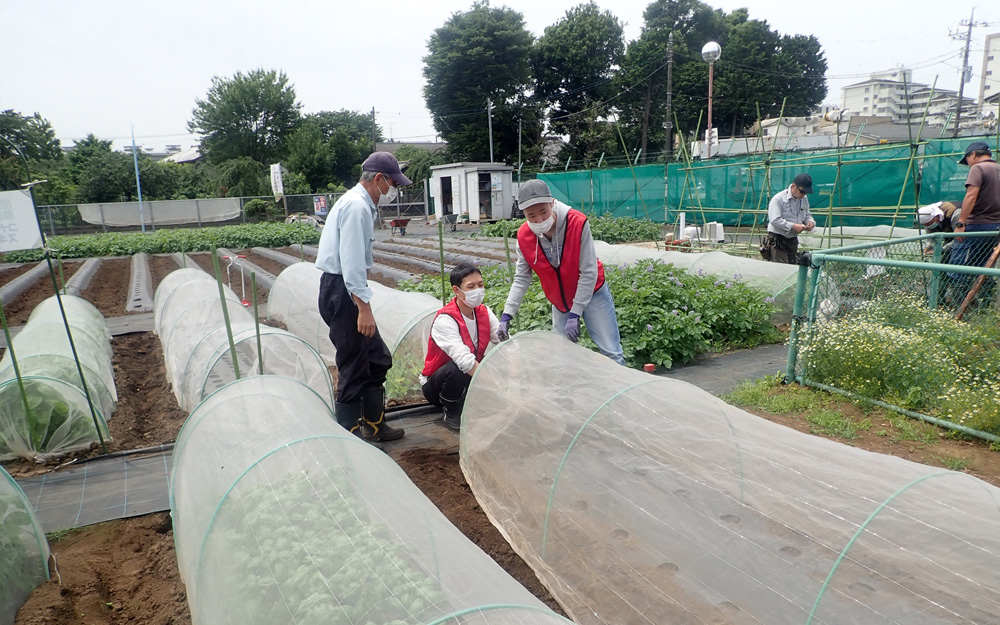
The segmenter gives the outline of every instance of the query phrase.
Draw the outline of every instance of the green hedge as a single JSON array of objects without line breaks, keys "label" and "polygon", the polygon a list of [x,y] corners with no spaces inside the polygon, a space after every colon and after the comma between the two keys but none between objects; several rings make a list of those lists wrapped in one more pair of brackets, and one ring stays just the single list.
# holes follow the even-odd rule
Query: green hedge
[{"label": "green hedge", "polygon": [[[612,244],[642,241],[654,241],[660,239],[661,224],[645,219],[636,219],[629,217],[614,217],[607,215],[588,218],[593,238]],[[515,237],[520,226],[525,222],[522,218],[515,220],[506,220],[485,224],[477,234],[483,237]]]},{"label": "green hedge", "polygon": [[[148,234],[136,233],[109,233],[52,237],[47,241],[54,254],[64,259],[112,256],[126,256],[142,252],[151,254],[160,253],[209,251],[221,247],[239,249],[258,246],[272,248],[301,243],[314,244],[319,241],[320,231],[307,224],[290,224],[260,223],[193,229],[159,229]],[[43,259],[42,249],[10,252],[4,255],[5,262],[33,262]]]}]

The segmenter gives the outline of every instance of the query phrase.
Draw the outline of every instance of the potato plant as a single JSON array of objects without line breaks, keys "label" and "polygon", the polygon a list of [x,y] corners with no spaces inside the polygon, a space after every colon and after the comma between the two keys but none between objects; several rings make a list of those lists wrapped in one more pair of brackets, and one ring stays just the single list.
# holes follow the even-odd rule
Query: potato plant
[{"label": "potato plant", "polygon": [[405,622],[424,622],[444,612],[445,595],[439,589],[437,580],[425,572],[412,558],[408,550],[375,521],[367,519],[368,506],[338,467],[321,474],[295,473],[230,494],[234,525],[219,537],[221,553],[226,554],[233,577],[227,590],[238,597],[225,599],[234,608],[227,614],[232,624],[263,623],[294,623],[298,625],[401,625]]}]

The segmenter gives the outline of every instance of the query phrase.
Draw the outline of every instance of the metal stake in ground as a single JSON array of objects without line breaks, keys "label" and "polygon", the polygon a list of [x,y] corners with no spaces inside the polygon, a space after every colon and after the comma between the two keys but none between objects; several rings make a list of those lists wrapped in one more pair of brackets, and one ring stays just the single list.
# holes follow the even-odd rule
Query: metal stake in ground
[{"label": "metal stake in ground", "polygon": [[216,277],[221,305],[229,343],[231,356],[233,363],[234,375],[237,380],[241,379],[233,335],[228,310],[227,301],[225,297],[221,275],[220,263],[218,259],[217,248],[213,247],[211,253],[214,272]]}]

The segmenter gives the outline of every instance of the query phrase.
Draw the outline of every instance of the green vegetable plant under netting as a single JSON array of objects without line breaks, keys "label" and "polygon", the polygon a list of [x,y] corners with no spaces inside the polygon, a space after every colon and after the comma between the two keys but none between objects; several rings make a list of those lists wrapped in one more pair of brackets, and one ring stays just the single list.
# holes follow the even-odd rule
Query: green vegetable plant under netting
[{"label": "green vegetable plant under netting", "polygon": [[462,535],[416,487],[392,459],[339,427],[324,400],[300,382],[273,375],[231,383],[206,399],[193,411],[180,434],[174,450],[170,496],[178,561],[195,624],[270,625],[290,622],[298,625],[539,624],[566,623],[509,576],[497,564]]},{"label": "green vegetable plant under netting", "polygon": [[926,625],[1000,623],[1000,489],[970,475],[862,450],[793,430],[740,410],[689,384],[624,368],[551,332],[521,333],[489,353],[479,365],[468,393],[460,438],[461,468],[485,512],[578,624],[653,623],[807,625]]},{"label": "green vegetable plant under netting", "polygon": [[18,457],[37,460],[86,448],[99,441],[98,427],[105,441],[109,438],[107,420],[116,408],[117,396],[111,359],[110,334],[98,310],[80,297],[62,295],[73,340],[97,419],[96,426],[55,296],[38,305],[21,331],[13,338],[13,351],[17,358],[27,400],[26,410],[10,353],[6,353],[0,364],[0,460]]},{"label": "green vegetable plant under netting", "polygon": [[17,611],[33,589],[48,579],[49,575],[48,565],[49,547],[32,507],[19,487],[4,469],[0,467],[0,625],[13,625]]},{"label": "green vegetable plant under netting", "polygon": [[[246,377],[264,374],[281,375],[300,380],[316,390],[333,406],[333,383],[326,361],[306,341],[288,331],[260,325],[259,332],[252,313],[228,287],[223,288],[230,323],[227,329],[217,281],[199,269],[181,269],[166,275],[154,295],[154,324],[162,343],[167,375],[179,404],[184,409],[191,410],[214,391],[239,377]],[[232,331],[233,345],[228,340]]]}]

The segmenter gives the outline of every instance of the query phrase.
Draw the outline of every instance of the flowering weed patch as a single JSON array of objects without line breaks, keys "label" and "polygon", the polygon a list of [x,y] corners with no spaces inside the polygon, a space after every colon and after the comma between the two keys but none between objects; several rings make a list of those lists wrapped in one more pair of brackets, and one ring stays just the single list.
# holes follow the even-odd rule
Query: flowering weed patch
[{"label": "flowering weed patch", "polygon": [[899,294],[863,304],[846,317],[816,322],[799,351],[804,375],[810,379],[979,430],[1000,435],[1000,331],[995,318],[987,315],[958,323],[950,312],[929,310],[919,296]]},{"label": "flowering weed patch", "polygon": [[[689,362],[699,353],[736,347],[747,347],[779,340],[779,334],[769,320],[773,312],[773,306],[762,292],[748,286],[735,277],[729,280],[719,280],[714,277],[692,275],[656,261],[640,261],[634,265],[605,266],[606,279],[615,301],[624,354],[629,366],[641,367],[645,362],[668,368],[675,362]],[[519,309],[516,330],[551,330],[551,307],[535,278]],[[506,267],[483,267],[483,274],[487,290],[486,303],[497,315],[501,313],[512,281]],[[440,278],[428,278],[419,283],[403,282],[398,288],[426,292],[441,297]],[[593,349],[597,349],[585,331],[581,343]]]}]

